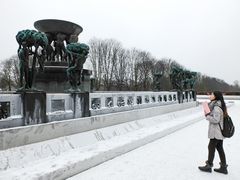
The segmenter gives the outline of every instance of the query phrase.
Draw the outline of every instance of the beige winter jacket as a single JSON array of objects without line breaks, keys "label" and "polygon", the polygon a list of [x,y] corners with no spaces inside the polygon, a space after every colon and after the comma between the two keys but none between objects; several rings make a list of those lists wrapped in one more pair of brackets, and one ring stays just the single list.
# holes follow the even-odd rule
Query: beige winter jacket
[{"label": "beige winter jacket", "polygon": [[221,101],[213,101],[209,103],[209,106],[211,110],[210,114],[206,116],[206,120],[210,121],[209,122],[208,137],[210,139],[216,139],[223,140],[224,138],[222,134],[219,125],[219,121],[222,129],[223,127],[223,112],[221,108]]}]

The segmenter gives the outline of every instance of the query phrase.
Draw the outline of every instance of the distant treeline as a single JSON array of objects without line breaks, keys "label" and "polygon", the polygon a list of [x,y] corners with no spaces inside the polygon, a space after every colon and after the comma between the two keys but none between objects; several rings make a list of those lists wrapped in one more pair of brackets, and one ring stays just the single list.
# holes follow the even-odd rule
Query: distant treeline
[{"label": "distant treeline", "polygon": [[[122,44],[116,40],[110,39],[93,39],[89,41],[90,49],[90,54],[89,58],[93,66],[93,76],[95,79],[95,86],[96,90],[105,91],[111,91],[115,90],[120,91],[122,90],[127,91],[153,91],[153,74],[157,72],[163,74],[161,82],[161,90],[172,90],[172,86],[170,80],[170,71],[173,66],[178,66],[183,69],[189,70],[178,63],[177,61],[170,58],[165,58],[159,59],[152,56],[150,52],[143,50],[139,50],[134,48],[130,49],[123,48]],[[197,72],[197,78],[195,88],[197,92],[206,93],[210,91],[219,90],[225,92],[239,92],[240,89],[238,81],[235,81],[234,85],[230,85],[223,80],[207,76]]]},{"label": "distant treeline", "polygon": [[[153,91],[153,77],[154,73],[162,73],[161,84],[161,90],[172,90],[172,87],[169,76],[172,67],[177,66],[183,69],[192,71],[191,69],[187,69],[176,61],[170,58],[163,58],[159,59],[152,56],[150,52],[133,48],[129,49],[124,48],[119,41],[112,39],[98,39],[94,38],[89,41],[90,50],[89,59],[92,65],[92,76],[94,79],[95,91]],[[15,55],[7,59],[0,61],[0,90],[7,91],[15,90],[18,86],[19,82],[18,57]],[[240,91],[239,82],[235,80],[234,85],[230,85],[222,80],[197,73],[197,77],[195,85],[196,90],[200,95],[214,90],[218,90],[232,94],[238,94]]]},{"label": "distant treeline", "polygon": [[[231,95],[229,96],[234,95],[240,96],[240,91],[234,91],[232,92],[223,92],[224,95]],[[200,92],[200,91],[196,94],[201,95],[209,95],[209,92]]]}]

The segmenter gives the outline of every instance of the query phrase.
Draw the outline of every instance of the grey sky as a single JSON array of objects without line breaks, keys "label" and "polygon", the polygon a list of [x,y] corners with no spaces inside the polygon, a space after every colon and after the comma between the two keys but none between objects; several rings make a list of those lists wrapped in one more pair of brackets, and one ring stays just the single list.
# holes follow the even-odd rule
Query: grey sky
[{"label": "grey sky", "polygon": [[165,57],[174,59],[189,69],[222,79],[231,84],[236,80],[240,80],[239,66],[240,54],[240,0],[122,0],[120,1],[108,0],[43,0],[39,1],[29,0],[2,0],[0,8],[1,25],[0,60],[7,58],[16,53],[18,47],[15,38],[16,33],[20,30],[25,29],[34,29],[33,24],[36,20],[45,19],[59,19],[68,20],[83,26],[83,33],[80,34],[80,42],[86,42],[93,37],[102,38],[113,38],[119,40],[127,48],[135,47],[140,49],[149,51],[152,55],[158,58],[163,58]]}]

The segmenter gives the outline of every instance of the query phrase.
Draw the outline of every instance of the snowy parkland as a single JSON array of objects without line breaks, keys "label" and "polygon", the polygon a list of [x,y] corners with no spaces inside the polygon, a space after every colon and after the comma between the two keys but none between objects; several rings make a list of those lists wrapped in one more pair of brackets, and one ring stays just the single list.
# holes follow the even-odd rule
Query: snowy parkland
[{"label": "snowy parkland", "polygon": [[[234,122],[236,130],[235,134],[232,138],[224,140],[224,146],[229,167],[229,174],[225,175],[214,173],[204,173],[199,171],[197,167],[204,164],[207,157],[207,147],[208,143],[207,132],[208,123],[204,117],[201,102],[207,100],[205,96],[198,96],[198,102],[189,102],[181,104],[171,104],[163,106],[140,109],[110,114],[100,115],[83,119],[68,120],[64,121],[26,127],[10,128],[6,130],[0,130],[0,180],[15,179],[38,179],[47,180],[51,179],[92,180],[156,180],[160,179],[167,180],[194,180],[222,179],[235,180],[240,179],[239,163],[240,159],[239,151],[240,147],[239,119],[240,115],[240,97],[226,97],[225,99],[228,105],[229,112]],[[218,167],[219,159],[216,153],[214,167]],[[116,118],[120,122],[116,124]]]}]

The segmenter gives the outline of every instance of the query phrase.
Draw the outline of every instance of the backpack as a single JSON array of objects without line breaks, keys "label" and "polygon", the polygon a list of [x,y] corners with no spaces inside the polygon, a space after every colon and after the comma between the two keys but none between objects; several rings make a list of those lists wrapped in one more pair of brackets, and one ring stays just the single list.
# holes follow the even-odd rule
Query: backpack
[{"label": "backpack", "polygon": [[235,131],[235,128],[231,118],[229,115],[226,115],[223,120],[223,130],[221,127],[219,122],[219,126],[221,130],[223,136],[227,138],[228,138],[232,137]]},{"label": "backpack", "polygon": [[[226,115],[224,115],[223,122],[223,130],[221,127],[219,122],[219,126],[223,136],[227,138],[228,138],[232,137],[235,131],[235,128],[231,118],[228,114]],[[219,107],[222,109],[222,107],[217,105]]]}]

